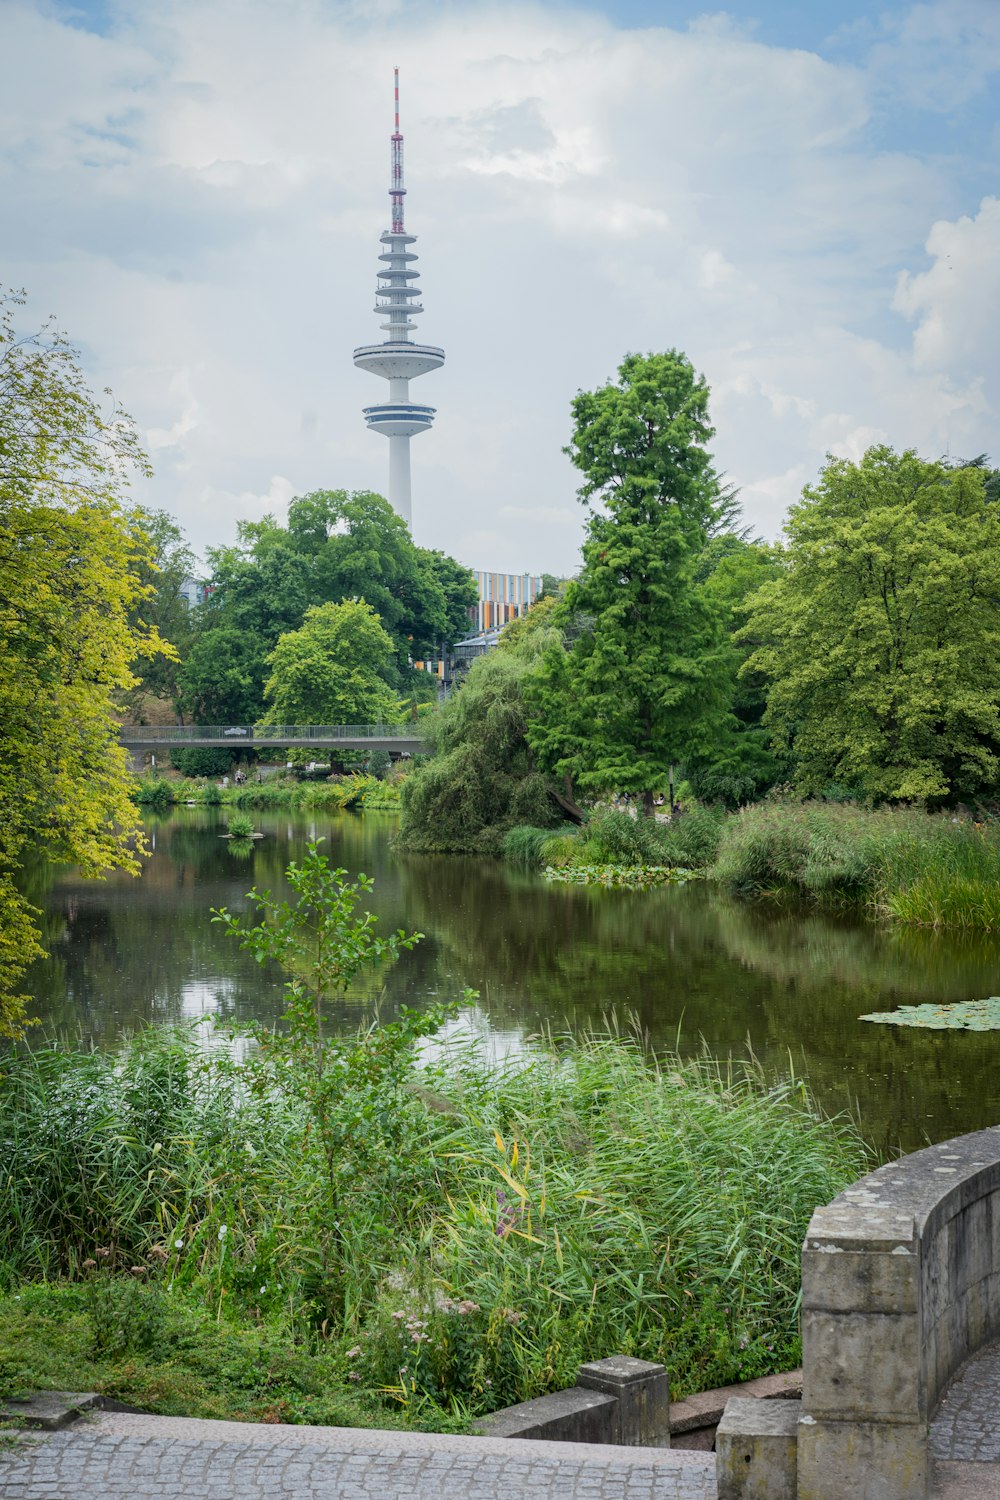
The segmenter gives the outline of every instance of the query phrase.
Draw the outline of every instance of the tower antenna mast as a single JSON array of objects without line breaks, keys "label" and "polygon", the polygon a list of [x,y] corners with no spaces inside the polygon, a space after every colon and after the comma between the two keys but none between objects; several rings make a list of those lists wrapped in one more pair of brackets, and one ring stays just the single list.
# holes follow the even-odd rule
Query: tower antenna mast
[{"label": "tower antenna mast", "polygon": [[410,248],[417,238],[406,232],[404,221],[405,194],[403,147],[399,108],[399,67],[394,68],[394,130],[390,140],[390,183],[391,227],[379,237],[386,250],[378,257],[385,267],[377,272],[379,281],[375,311],[388,317],[380,326],[388,334],[384,343],[355,348],[354,365],[389,381],[389,401],[363,409],[368,428],[388,437],[390,446],[389,501],[409,526],[411,522],[411,498],[409,438],[431,427],[436,409],[412,403],[409,396],[409,381],[444,364],[444,349],[415,343],[410,336],[416,326],[412,316],[423,311],[413,263],[419,258]]}]

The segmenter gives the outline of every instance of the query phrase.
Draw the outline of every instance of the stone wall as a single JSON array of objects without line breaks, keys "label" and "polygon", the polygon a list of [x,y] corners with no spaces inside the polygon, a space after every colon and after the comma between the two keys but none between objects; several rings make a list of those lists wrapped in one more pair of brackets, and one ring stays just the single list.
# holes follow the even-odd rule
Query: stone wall
[{"label": "stone wall", "polygon": [[803,1248],[803,1414],[798,1441],[798,1494],[801,1500],[822,1500],[846,1494],[890,1500],[910,1500],[925,1494],[928,1481],[928,1423],[950,1376],[982,1345],[1000,1335],[1000,1129],[993,1128],[950,1141],[891,1163],[858,1182],[813,1216]]},{"label": "stone wall", "polygon": [[[803,1399],[794,1452],[796,1472],[786,1474],[783,1489],[769,1492],[792,1500],[919,1500],[928,1493],[928,1423],[951,1375],[985,1343],[1000,1337],[1000,1131],[999,1127],[961,1137],[900,1159],[863,1178],[813,1215],[803,1247]],[[720,1496],[728,1500],[752,1490],[736,1488],[733,1475],[741,1463],[748,1475],[755,1462],[749,1413],[734,1410],[731,1445],[722,1424],[719,1453],[725,1444],[741,1455],[720,1480]]]}]

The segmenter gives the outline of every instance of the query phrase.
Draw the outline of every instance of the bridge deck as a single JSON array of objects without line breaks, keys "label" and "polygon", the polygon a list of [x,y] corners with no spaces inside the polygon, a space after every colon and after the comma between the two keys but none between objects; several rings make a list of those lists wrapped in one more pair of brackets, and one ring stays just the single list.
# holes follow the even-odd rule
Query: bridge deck
[{"label": "bridge deck", "polygon": [[121,726],[119,742],[130,751],[168,749],[172,747],[210,746],[237,749],[254,746],[264,748],[299,746],[351,749],[385,749],[399,753],[415,753],[425,748],[425,740],[413,723],[404,725],[288,725],[239,726],[233,725],[193,726]]}]

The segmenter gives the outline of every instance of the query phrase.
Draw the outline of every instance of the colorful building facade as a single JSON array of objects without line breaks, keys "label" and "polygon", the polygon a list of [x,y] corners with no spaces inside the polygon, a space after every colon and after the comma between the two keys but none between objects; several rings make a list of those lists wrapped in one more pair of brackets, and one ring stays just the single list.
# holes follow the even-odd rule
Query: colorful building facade
[{"label": "colorful building facade", "polygon": [[502,626],[527,613],[542,591],[542,581],[540,576],[477,571],[476,576],[479,593],[475,624],[477,632],[486,632]]}]

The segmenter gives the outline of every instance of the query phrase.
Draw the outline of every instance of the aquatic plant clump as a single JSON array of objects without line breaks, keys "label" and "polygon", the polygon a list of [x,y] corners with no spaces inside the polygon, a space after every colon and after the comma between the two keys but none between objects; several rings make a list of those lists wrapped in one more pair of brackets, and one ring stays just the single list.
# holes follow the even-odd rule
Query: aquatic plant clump
[{"label": "aquatic plant clump", "polygon": [[628,865],[589,865],[585,866],[556,867],[548,866],[543,871],[545,879],[551,883],[579,885],[598,885],[608,887],[638,888],[668,884],[681,884],[700,876],[702,872],[666,866]]},{"label": "aquatic plant clump", "polygon": [[[115,1055],[43,1048],[10,1057],[0,1078],[5,1214],[0,1224],[0,1288],[25,1279],[84,1281],[99,1272],[134,1275],[178,1305],[190,1306],[236,1327],[268,1327],[323,1341],[346,1385],[390,1406],[437,1411],[441,1422],[571,1384],[578,1362],[619,1352],[669,1363],[677,1391],[703,1388],[791,1366],[798,1360],[799,1249],[810,1213],[869,1167],[868,1155],[852,1125],[821,1119],[797,1079],[774,1084],[756,1068],[650,1056],[637,1040],[615,1034],[546,1041],[496,1064],[470,1046],[438,1038],[434,1057],[392,1047],[390,1070],[378,1027],[339,1042],[345,1087],[329,1094],[329,1132],[342,1135],[345,1153],[335,1260],[323,1246],[329,1164],[303,1102],[256,1053],[240,1064],[227,1050],[203,1051],[191,1033],[151,1029]],[[116,1392],[126,1400],[131,1367],[122,1366]],[[353,1158],[364,1162],[363,1174],[345,1170]]]},{"label": "aquatic plant clump", "polygon": [[230,815],[227,820],[227,831],[231,838],[243,840],[250,839],[255,830],[253,818],[249,814],[238,812]]}]

